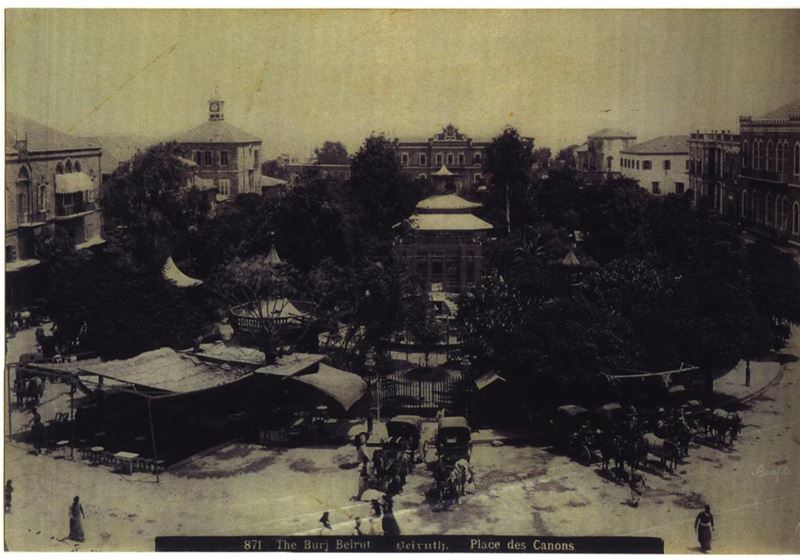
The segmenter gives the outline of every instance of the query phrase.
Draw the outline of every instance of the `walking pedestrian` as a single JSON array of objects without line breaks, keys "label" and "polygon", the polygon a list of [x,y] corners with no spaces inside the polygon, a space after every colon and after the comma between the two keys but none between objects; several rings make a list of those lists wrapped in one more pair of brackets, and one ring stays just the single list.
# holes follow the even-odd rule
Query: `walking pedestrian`
[{"label": "walking pedestrian", "polygon": [[353,536],[361,536],[363,535],[361,527],[361,521],[360,517],[355,517],[355,524],[352,533]]},{"label": "walking pedestrian", "polygon": [[67,538],[74,541],[83,542],[85,538],[82,521],[85,519],[85,515],[84,510],[78,496],[75,496],[69,510],[69,537]]},{"label": "walking pedestrian", "polygon": [[705,553],[711,549],[712,532],[715,530],[714,525],[714,519],[711,513],[710,505],[706,504],[703,511],[698,514],[695,521],[695,529],[702,553]]},{"label": "walking pedestrian", "polygon": [[12,480],[8,479],[5,486],[4,497],[5,509],[5,513],[10,513],[12,509],[12,496],[14,489],[12,484]]},{"label": "walking pedestrian", "polygon": [[631,493],[631,504],[635,509],[639,504],[639,497],[643,494],[644,488],[647,488],[644,476],[638,472],[633,471],[629,478],[629,485]]}]

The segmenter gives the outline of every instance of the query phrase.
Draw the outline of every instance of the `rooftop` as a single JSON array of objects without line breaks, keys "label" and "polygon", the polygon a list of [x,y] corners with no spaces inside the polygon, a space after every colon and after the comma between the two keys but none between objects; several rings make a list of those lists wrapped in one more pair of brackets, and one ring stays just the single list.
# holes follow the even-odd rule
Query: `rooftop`
[{"label": "rooftop", "polygon": [[411,216],[407,221],[413,230],[430,232],[437,231],[443,232],[450,231],[489,231],[494,227],[487,222],[469,213],[457,214],[445,214],[435,213],[433,214],[416,214]]},{"label": "rooftop", "polygon": [[621,153],[632,154],[664,154],[689,153],[689,141],[690,137],[687,135],[674,135],[672,136],[663,136],[644,142],[635,145],[621,151]]},{"label": "rooftop", "polygon": [[18,141],[27,139],[27,152],[89,149],[99,150],[101,146],[89,139],[67,134],[35,121],[7,111],[5,134],[6,154],[12,154],[17,153],[15,143]]},{"label": "rooftop", "polygon": [[588,135],[588,138],[626,138],[635,139],[636,136],[622,130],[618,128],[603,128]]},{"label": "rooftop", "polygon": [[481,204],[468,201],[458,195],[450,194],[435,195],[423,200],[416,205],[416,209],[425,210],[468,210],[481,207]]},{"label": "rooftop", "polygon": [[210,120],[196,127],[181,133],[170,139],[182,143],[220,143],[224,144],[249,143],[260,143],[261,139],[243,130],[224,121],[218,120]]}]

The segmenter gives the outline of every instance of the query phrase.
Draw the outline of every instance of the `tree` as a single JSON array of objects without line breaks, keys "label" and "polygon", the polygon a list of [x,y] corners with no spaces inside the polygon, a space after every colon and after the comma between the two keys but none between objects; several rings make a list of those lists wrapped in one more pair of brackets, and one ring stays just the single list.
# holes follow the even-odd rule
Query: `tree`
[{"label": "tree", "polygon": [[318,164],[350,164],[350,157],[344,145],[338,141],[325,141],[321,147],[316,147],[314,151],[316,158]]},{"label": "tree", "polygon": [[244,334],[248,341],[264,353],[264,364],[273,364],[283,351],[281,336],[283,325],[282,315],[290,303],[288,297],[294,293],[291,268],[286,264],[273,264],[264,255],[255,255],[245,259],[237,257],[222,268],[212,280],[212,285],[222,304],[228,309],[236,308],[237,315],[246,317],[246,325],[240,320],[240,333]]},{"label": "tree", "polygon": [[392,227],[408,217],[413,211],[417,202],[425,195],[421,181],[415,181],[402,172],[396,153],[396,143],[381,135],[373,135],[367,138],[354,157],[351,166],[351,177],[347,186],[348,195],[352,204],[350,208],[356,218],[359,228],[358,235],[377,241],[386,241],[393,236]]},{"label": "tree", "polygon": [[533,139],[523,138],[515,128],[507,127],[502,133],[493,139],[486,149],[482,166],[485,173],[491,176],[491,186],[489,192],[488,206],[495,209],[504,208],[507,234],[511,231],[512,214],[524,213],[528,204],[528,189],[530,185],[532,167],[534,163],[533,146]]},{"label": "tree", "polygon": [[184,161],[178,158],[182,155],[180,147],[174,142],[157,144],[136,154],[131,162],[120,166],[108,181],[102,203],[107,218],[124,227],[133,240],[131,247],[136,257],[142,261],[158,265],[172,252],[174,247],[184,242],[184,235],[207,217],[209,208],[207,198],[188,186],[187,179],[189,170]]},{"label": "tree", "polygon": [[558,153],[555,158],[555,162],[558,167],[565,168],[577,168],[577,163],[575,157],[575,153],[574,149],[579,146],[576,145],[561,149]]},{"label": "tree", "polygon": [[540,148],[534,149],[533,154],[534,164],[541,170],[545,171],[549,169],[551,165],[552,155],[551,149],[549,147]]}]

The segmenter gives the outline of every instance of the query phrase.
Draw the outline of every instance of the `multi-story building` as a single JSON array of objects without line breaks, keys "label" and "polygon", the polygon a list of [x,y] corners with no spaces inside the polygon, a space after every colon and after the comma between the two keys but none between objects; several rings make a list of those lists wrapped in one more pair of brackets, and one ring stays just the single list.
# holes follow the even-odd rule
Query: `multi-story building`
[{"label": "multi-story building", "polygon": [[430,292],[460,293],[480,279],[482,268],[484,243],[493,226],[470,213],[482,204],[470,202],[451,192],[441,192],[417,203],[415,214],[408,219],[408,231],[396,238],[393,248],[395,257],[406,264],[409,270],[423,279]]},{"label": "multi-story building", "polygon": [[[436,177],[447,176],[447,180],[457,192],[475,191],[489,182],[490,177],[484,176],[482,166],[488,141],[476,141],[461,132],[450,123],[440,132],[428,138],[401,140],[396,141],[397,156],[403,171],[414,178],[437,182]],[[311,160],[304,162],[293,161],[287,165],[291,183],[295,183],[301,174],[309,168],[317,168],[323,176],[344,180],[350,179],[350,166],[346,164],[322,164]],[[533,138],[525,138],[532,142]]]},{"label": "multi-story building", "polygon": [[603,128],[587,136],[587,147],[586,154],[582,159],[581,163],[584,167],[579,169],[589,181],[601,180],[610,176],[618,175],[621,171],[620,152],[629,148],[635,143],[636,136],[619,129]]},{"label": "multi-story building", "polygon": [[660,195],[685,192],[688,181],[689,157],[689,136],[663,136],[622,149],[619,153],[620,171],[622,175],[629,177],[638,181],[640,186],[655,195]]},{"label": "multi-story building", "polygon": [[704,199],[719,213],[733,217],[738,215],[738,188],[740,160],[740,136],[729,131],[719,131],[703,132],[697,131],[689,135],[689,188],[693,191],[695,204]]},{"label": "multi-story building", "polygon": [[62,133],[30,120],[7,113],[6,129],[5,204],[5,264],[7,284],[6,295],[7,304],[13,310],[28,305],[42,292],[44,277],[34,250],[36,239],[43,231],[60,229],[67,232],[78,250],[84,249],[102,244],[102,217],[97,202],[101,181],[101,149],[79,138]]},{"label": "multi-story building", "polygon": [[778,238],[784,238],[792,244],[800,246],[800,99],[760,117],[743,116],[739,117],[740,133],[740,179],[737,186],[738,214],[743,223],[752,228]]},{"label": "multi-story building", "polygon": [[425,139],[400,140],[397,144],[397,151],[401,166],[405,172],[416,178],[428,179],[444,167],[452,174],[451,180],[456,192],[468,192],[486,184],[487,180],[483,173],[482,166],[488,141],[477,141],[460,132],[454,125],[448,124],[441,132]]},{"label": "multi-story building", "polygon": [[249,193],[261,194],[262,190],[261,179],[261,139],[224,121],[224,101],[215,97],[208,101],[209,111],[208,121],[196,127],[179,134],[173,139],[180,145],[186,156],[197,163],[197,176],[204,181],[210,181],[218,192],[217,196],[218,200],[234,199],[238,194]]}]

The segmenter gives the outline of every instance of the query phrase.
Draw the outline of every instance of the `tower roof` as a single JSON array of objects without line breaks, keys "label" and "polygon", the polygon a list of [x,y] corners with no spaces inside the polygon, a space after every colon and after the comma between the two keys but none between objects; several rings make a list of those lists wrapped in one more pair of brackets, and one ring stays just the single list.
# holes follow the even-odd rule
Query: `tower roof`
[{"label": "tower roof", "polygon": [[481,204],[468,201],[454,194],[446,194],[442,195],[434,195],[419,202],[415,207],[419,210],[469,210],[481,207]]},{"label": "tower roof", "polygon": [[171,139],[179,143],[226,143],[224,144],[260,143],[261,139],[245,131],[222,120],[210,120],[198,126],[183,132]]},{"label": "tower roof", "polygon": [[452,172],[444,165],[443,164],[441,168],[440,169],[430,175],[436,177],[457,176],[457,174]]}]

